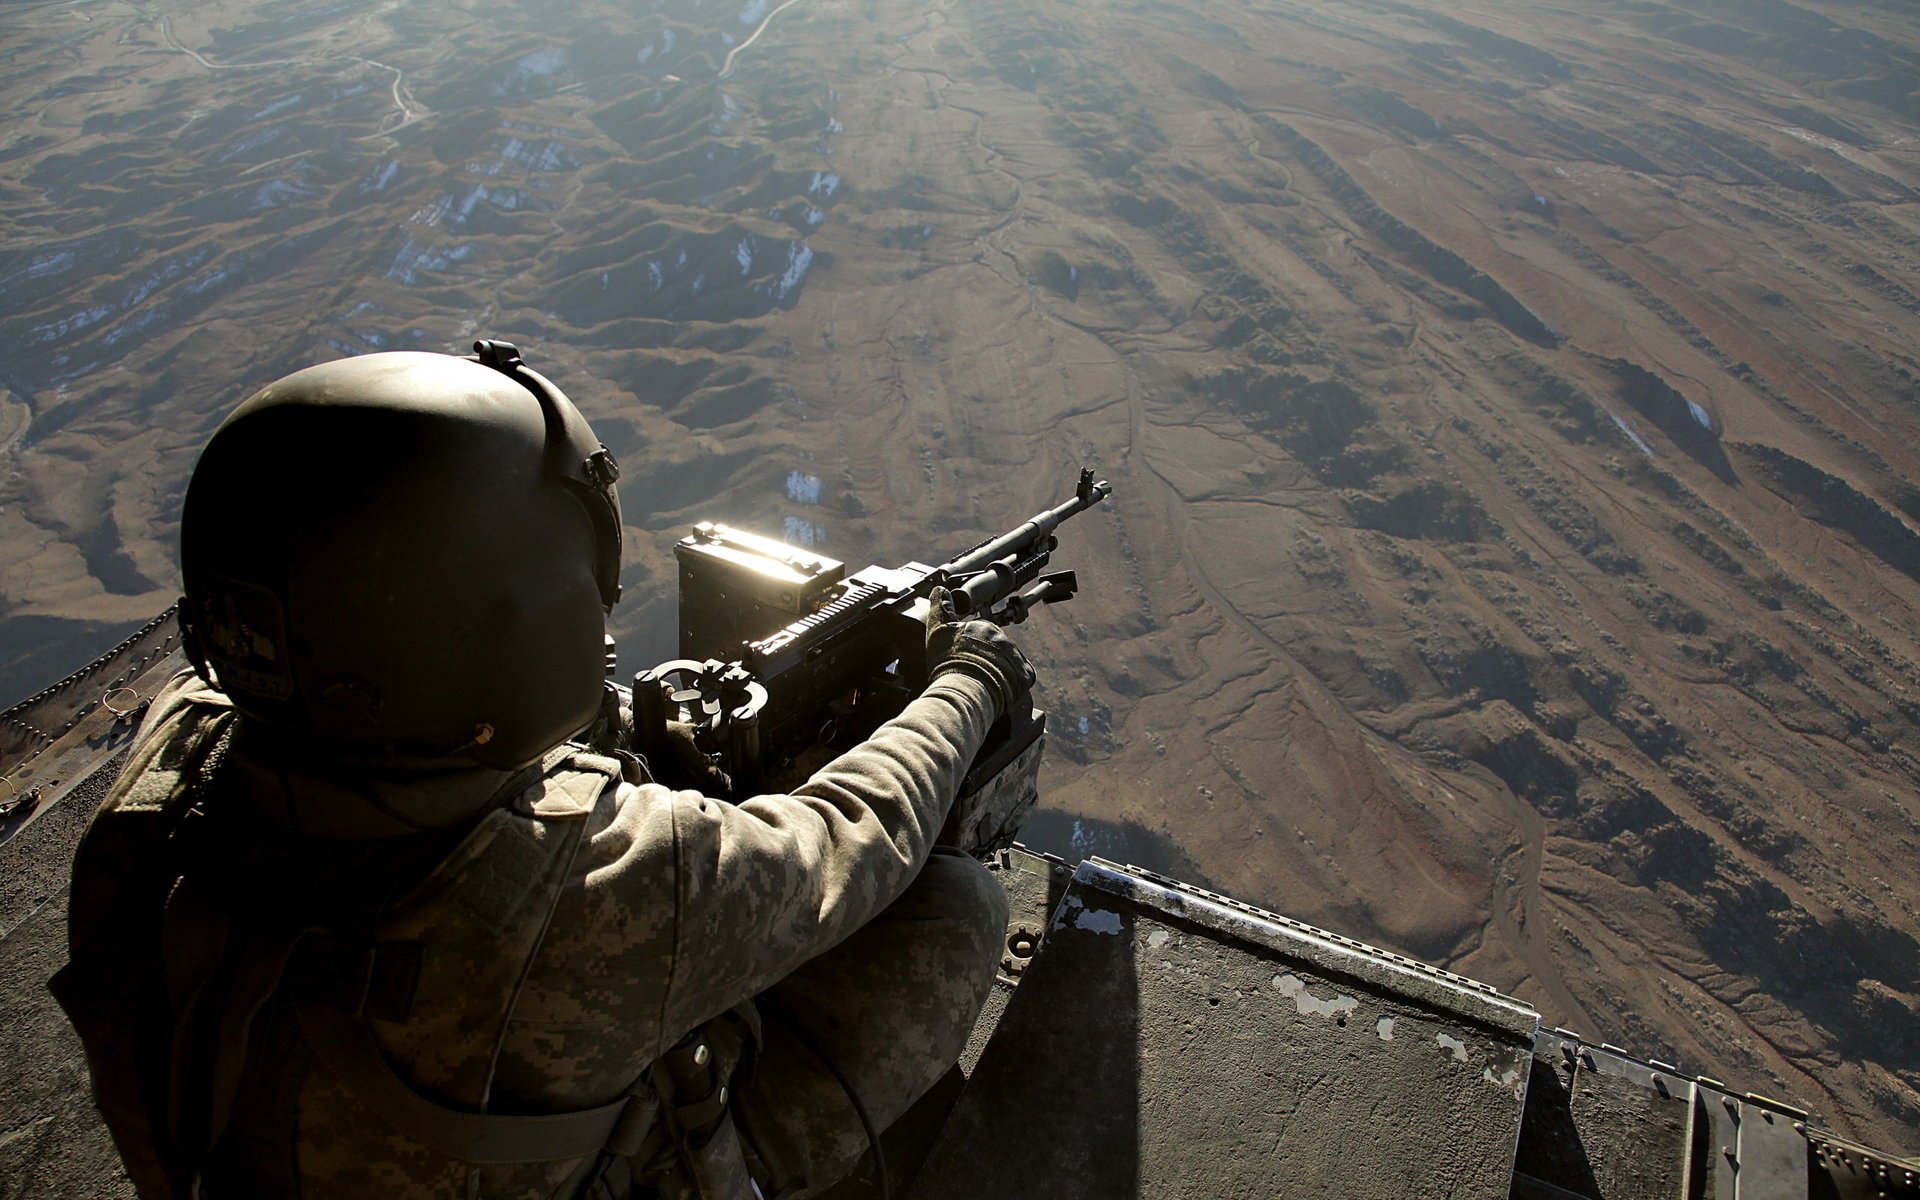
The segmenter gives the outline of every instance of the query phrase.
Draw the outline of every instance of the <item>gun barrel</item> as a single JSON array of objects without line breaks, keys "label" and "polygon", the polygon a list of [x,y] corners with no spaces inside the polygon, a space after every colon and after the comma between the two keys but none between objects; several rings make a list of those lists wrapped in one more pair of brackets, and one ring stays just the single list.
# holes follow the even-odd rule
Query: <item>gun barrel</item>
[{"label": "gun barrel", "polygon": [[938,570],[950,576],[966,575],[986,569],[996,561],[1015,555],[1024,556],[1039,548],[1061,523],[1098,503],[1112,492],[1111,484],[1105,480],[1093,481],[1090,473],[1083,473],[1083,484],[1074,498],[1036,515],[1025,523],[942,565]]}]

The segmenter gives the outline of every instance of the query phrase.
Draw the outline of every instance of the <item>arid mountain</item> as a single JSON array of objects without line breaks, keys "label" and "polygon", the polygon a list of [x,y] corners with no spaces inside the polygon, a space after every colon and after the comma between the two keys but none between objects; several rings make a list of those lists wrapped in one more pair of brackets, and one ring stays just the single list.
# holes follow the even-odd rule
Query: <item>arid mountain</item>
[{"label": "arid mountain", "polygon": [[513,339],[577,398],[622,458],[632,551],[620,631],[629,668],[672,652],[674,540],[692,519],[721,518],[863,562],[937,557],[1059,498],[1082,462],[1113,478],[1117,497],[1065,531],[1084,595],[1024,627],[1055,723],[1042,836],[1117,853],[1489,980],[1567,1026],[1818,1108],[1838,1129],[1911,1151],[1920,1115],[1920,350],[1920,14],[1897,0],[1408,0],[932,0],[671,0],[633,5],[277,4],[7,5],[0,177],[0,461],[0,682],[24,695],[171,601],[179,497],[197,445],[241,394],[309,360],[379,348],[454,349],[477,332]]}]

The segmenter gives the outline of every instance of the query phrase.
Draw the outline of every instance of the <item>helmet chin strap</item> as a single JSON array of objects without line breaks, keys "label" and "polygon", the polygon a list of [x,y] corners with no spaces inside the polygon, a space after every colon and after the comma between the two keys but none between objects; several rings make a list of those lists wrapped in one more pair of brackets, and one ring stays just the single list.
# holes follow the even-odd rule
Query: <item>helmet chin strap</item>
[{"label": "helmet chin strap", "polygon": [[213,682],[212,670],[207,661],[197,624],[193,617],[192,606],[184,595],[176,601],[175,607],[180,628],[182,648],[190,664],[201,679],[209,683]]}]

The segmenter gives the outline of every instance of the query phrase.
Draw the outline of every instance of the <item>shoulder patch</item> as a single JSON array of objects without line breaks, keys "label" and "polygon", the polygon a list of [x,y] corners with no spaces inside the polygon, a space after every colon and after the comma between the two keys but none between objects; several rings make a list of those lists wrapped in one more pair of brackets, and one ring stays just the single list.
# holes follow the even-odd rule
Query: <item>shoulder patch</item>
[{"label": "shoulder patch", "polygon": [[523,819],[498,811],[489,822],[496,825],[483,847],[459,875],[450,899],[493,933],[503,934],[544,874],[554,847]]},{"label": "shoulder patch", "polygon": [[544,819],[564,819],[585,817],[593,811],[606,787],[622,778],[620,766],[617,760],[579,751],[570,754],[543,779],[518,797],[516,807],[529,815]]}]

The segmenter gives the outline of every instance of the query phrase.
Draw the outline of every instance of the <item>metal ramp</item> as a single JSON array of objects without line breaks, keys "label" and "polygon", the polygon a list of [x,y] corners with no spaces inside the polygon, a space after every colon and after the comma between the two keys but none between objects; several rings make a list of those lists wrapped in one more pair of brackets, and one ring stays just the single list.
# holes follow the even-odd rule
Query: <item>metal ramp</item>
[{"label": "metal ramp", "polygon": [[918,1200],[951,1198],[1313,1195],[1379,1198],[1438,1195],[1502,1200],[1508,1193],[1537,1021],[1533,1011],[1478,984],[1168,880],[1095,859],[1079,866],[1048,922],[1042,947],[1023,974],[912,1194]]},{"label": "metal ramp", "polygon": [[[1006,970],[969,1051],[970,1079],[943,1118],[913,1113],[925,1159],[895,1159],[893,1174],[915,1200],[1288,1197],[1511,1197],[1515,1200],[1818,1200],[1920,1196],[1920,1164],[1833,1138],[1792,1107],[1541,1026],[1531,1008],[1484,985],[1152,873],[1095,859],[1076,868],[1015,849],[996,864],[1014,905]],[[859,1178],[835,1192],[839,1200],[876,1193]]]}]

